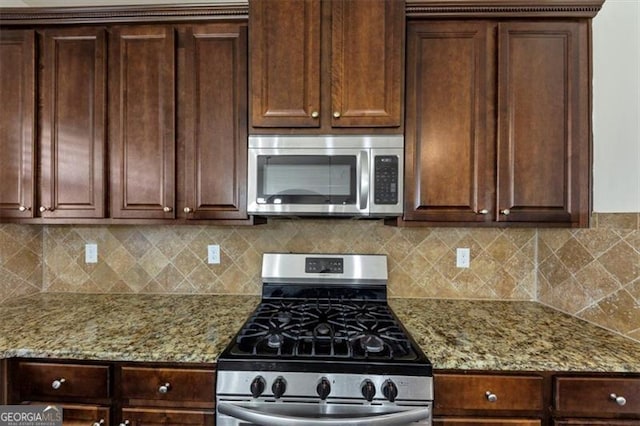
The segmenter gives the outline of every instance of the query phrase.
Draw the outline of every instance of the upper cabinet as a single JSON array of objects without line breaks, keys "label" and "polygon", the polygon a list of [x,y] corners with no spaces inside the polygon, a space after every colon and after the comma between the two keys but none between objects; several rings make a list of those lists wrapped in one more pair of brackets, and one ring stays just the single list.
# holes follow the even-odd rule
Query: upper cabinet
[{"label": "upper cabinet", "polygon": [[588,22],[572,21],[537,22],[511,21],[498,22],[482,21],[429,21],[410,24],[408,35],[406,145],[405,220],[433,223],[474,223],[495,224],[518,223],[587,226],[590,206],[590,107],[588,33]]},{"label": "upper cabinet", "polygon": [[35,154],[36,122],[35,107],[36,103],[35,44],[35,32],[28,30],[4,30],[0,31],[0,218],[33,218],[35,199]]},{"label": "upper cabinet", "polygon": [[40,198],[39,213],[42,218],[105,218],[106,178],[106,64],[106,31],[100,28],[46,30],[43,34],[41,55],[42,71],[41,101],[42,99],[40,146]]},{"label": "upper cabinet", "polygon": [[181,209],[187,219],[247,219],[246,199],[247,167],[247,26],[243,24],[204,24],[187,27],[179,33],[180,44],[184,46],[184,66],[180,67],[178,79],[179,95],[178,127],[179,145],[183,147],[184,160],[178,164],[183,165],[180,175],[185,180],[179,187],[185,190],[177,192],[182,196]]},{"label": "upper cabinet", "polygon": [[118,218],[170,219],[175,217],[175,62],[174,31],[171,26],[120,26],[112,29],[109,57],[110,62],[109,69],[109,124],[111,195],[111,217]]},{"label": "upper cabinet", "polygon": [[250,111],[251,129],[254,133],[271,132],[332,133],[348,132],[351,127],[362,133],[362,128],[391,128],[391,132],[402,133],[403,121],[404,2],[395,0],[285,0],[274,2],[263,0],[250,0]]}]

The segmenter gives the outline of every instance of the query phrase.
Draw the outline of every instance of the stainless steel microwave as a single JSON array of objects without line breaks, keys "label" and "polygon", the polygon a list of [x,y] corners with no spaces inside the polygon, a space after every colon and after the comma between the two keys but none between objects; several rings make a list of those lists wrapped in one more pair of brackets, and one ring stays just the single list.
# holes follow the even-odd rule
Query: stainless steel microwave
[{"label": "stainless steel microwave", "polygon": [[403,209],[404,139],[402,135],[348,136],[256,136],[249,136],[248,171],[248,214],[261,215],[308,215],[385,217],[401,215]]}]

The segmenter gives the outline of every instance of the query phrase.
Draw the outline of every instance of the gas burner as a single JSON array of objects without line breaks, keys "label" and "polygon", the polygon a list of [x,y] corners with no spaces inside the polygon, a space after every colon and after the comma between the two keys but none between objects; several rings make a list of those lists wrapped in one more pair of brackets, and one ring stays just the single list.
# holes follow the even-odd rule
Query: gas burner
[{"label": "gas burner", "polygon": [[385,344],[383,340],[375,335],[368,334],[358,339],[359,343],[366,352],[379,353],[383,351]]},{"label": "gas burner", "polygon": [[326,323],[323,322],[319,324],[314,328],[314,335],[317,336],[328,336],[331,334],[332,330],[330,326]]},{"label": "gas burner", "polygon": [[281,334],[269,334],[266,340],[267,342],[267,346],[271,348],[276,349],[280,348],[284,340]]}]

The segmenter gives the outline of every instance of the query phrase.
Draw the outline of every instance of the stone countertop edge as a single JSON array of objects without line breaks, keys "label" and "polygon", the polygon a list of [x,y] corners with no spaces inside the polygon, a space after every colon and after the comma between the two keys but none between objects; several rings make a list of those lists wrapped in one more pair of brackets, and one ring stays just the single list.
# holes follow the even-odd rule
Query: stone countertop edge
[{"label": "stone countertop edge", "polygon": [[[258,304],[260,296],[228,295],[157,295],[50,293],[39,294],[10,300],[0,305],[0,357],[45,358],[118,362],[156,362],[214,364],[220,354]],[[535,302],[511,301],[433,299],[390,299],[388,303],[437,370],[535,371],[640,373],[640,343]]]}]

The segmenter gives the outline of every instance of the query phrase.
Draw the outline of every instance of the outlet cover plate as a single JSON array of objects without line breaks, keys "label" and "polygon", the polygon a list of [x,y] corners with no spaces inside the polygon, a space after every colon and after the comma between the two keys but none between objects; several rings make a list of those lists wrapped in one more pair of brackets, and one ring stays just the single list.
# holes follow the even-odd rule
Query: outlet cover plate
[{"label": "outlet cover plate", "polygon": [[208,264],[220,264],[220,246],[218,245],[208,245]]}]

